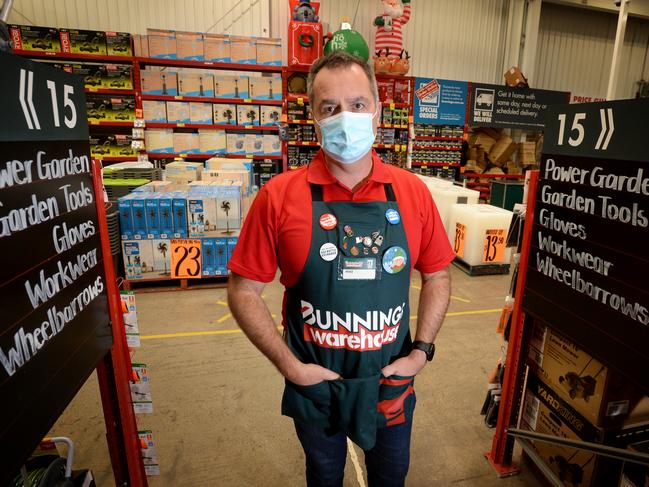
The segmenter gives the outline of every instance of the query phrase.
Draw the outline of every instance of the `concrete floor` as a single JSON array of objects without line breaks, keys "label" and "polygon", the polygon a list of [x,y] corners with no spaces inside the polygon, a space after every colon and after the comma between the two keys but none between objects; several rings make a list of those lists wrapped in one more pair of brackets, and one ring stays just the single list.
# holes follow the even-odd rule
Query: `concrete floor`
[{"label": "concrete floor", "polygon": [[[148,478],[151,486],[304,486],[303,455],[289,419],[279,414],[283,380],[279,374],[239,331],[225,304],[225,289],[191,291],[139,293],[137,299],[142,345],[134,354],[133,361],[148,363],[154,404],[154,414],[137,416],[139,428],[153,430],[162,476]],[[509,276],[470,277],[453,267],[453,297],[448,316],[437,340],[437,351],[434,361],[427,365],[417,379],[418,399],[412,443],[412,457],[407,486],[544,486],[525,465],[520,475],[499,480],[482,455],[491,447],[493,430],[486,428],[479,412],[486,390],[486,379],[504,349],[502,339],[495,329],[509,284]],[[76,467],[90,467],[94,472],[99,486],[113,485],[113,479],[104,438],[105,431],[96,378],[93,374],[51,432],[72,437],[77,444]],[[365,485],[362,452],[355,446],[355,455],[348,456],[345,486]],[[282,287],[275,281],[265,289],[264,297],[279,324]],[[419,275],[413,278],[411,293],[411,309],[417,310]],[[146,339],[148,335],[220,331],[198,336],[172,336]]]}]

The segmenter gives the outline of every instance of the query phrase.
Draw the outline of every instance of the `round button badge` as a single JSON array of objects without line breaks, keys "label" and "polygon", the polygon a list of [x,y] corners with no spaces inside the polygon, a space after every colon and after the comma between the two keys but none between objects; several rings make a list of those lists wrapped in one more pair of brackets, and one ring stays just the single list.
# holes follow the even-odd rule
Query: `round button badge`
[{"label": "round button badge", "polygon": [[336,258],[338,254],[338,250],[336,246],[332,243],[324,243],[320,248],[320,255],[323,260],[328,261],[332,261]]},{"label": "round button badge", "polygon": [[386,250],[383,256],[382,264],[385,271],[390,274],[395,274],[399,272],[404,269],[407,263],[407,257],[406,253],[403,248],[397,246],[393,246]]},{"label": "round button badge", "polygon": [[337,223],[337,219],[336,218],[333,214],[327,213],[322,215],[319,219],[319,223],[322,228],[326,230],[331,230],[336,227]]},{"label": "round button badge", "polygon": [[385,215],[387,220],[390,224],[397,225],[400,221],[400,216],[398,211],[394,209],[391,208],[387,210],[386,211]]}]

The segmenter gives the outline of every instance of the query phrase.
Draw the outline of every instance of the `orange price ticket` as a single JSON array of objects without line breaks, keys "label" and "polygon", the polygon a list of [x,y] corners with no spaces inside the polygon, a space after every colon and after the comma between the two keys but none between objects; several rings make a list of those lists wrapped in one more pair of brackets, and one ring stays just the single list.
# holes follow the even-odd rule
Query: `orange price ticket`
[{"label": "orange price ticket", "polygon": [[464,256],[464,250],[466,231],[466,226],[458,222],[456,224],[454,243],[454,251],[458,257],[463,258]]},{"label": "orange price ticket", "polygon": [[200,239],[171,239],[170,244],[171,277],[179,279],[198,278],[202,278],[202,247]]},{"label": "orange price ticket", "polygon": [[484,244],[483,261],[485,263],[504,262],[505,246],[505,229],[492,229],[485,232]]}]

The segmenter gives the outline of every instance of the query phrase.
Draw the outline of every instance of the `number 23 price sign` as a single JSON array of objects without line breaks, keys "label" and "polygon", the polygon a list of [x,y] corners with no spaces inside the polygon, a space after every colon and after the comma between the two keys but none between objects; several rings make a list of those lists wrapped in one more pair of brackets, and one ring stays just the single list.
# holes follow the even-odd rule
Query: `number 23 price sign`
[{"label": "number 23 price sign", "polygon": [[198,278],[202,278],[202,267],[201,269],[202,256],[201,239],[173,239],[170,243],[171,273],[171,277],[179,279]]}]

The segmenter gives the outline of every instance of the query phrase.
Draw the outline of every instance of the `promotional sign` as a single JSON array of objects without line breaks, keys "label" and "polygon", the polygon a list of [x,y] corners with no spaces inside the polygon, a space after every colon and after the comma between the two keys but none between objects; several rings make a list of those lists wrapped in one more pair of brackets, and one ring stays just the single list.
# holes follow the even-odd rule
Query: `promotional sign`
[{"label": "promotional sign", "polygon": [[606,365],[617,370],[649,393],[649,386],[649,292],[646,277],[649,270],[649,161],[646,148],[646,126],[641,122],[649,118],[649,100],[626,101],[556,106],[549,109],[545,137],[545,150],[540,171],[532,241],[523,306],[525,310],[552,328],[566,335]]},{"label": "promotional sign", "polygon": [[419,123],[443,125],[464,125],[466,118],[466,108],[468,88],[468,82],[428,78],[415,78],[414,122]]},{"label": "promotional sign", "polygon": [[0,485],[4,485],[44,437],[112,344],[100,239],[90,166],[89,144],[83,80],[61,70],[6,54],[0,54],[0,104],[3,108],[0,117],[0,265],[2,272],[0,283],[0,306],[3,318],[0,324],[0,435]]},{"label": "promotional sign", "polygon": [[171,270],[171,275],[172,279],[202,278],[202,243],[201,239],[171,239],[170,244]]},{"label": "promotional sign", "polygon": [[475,83],[471,83],[469,125],[473,126],[527,129],[540,129],[544,128],[545,114],[548,106],[552,105],[568,103],[570,94],[563,92]]}]

